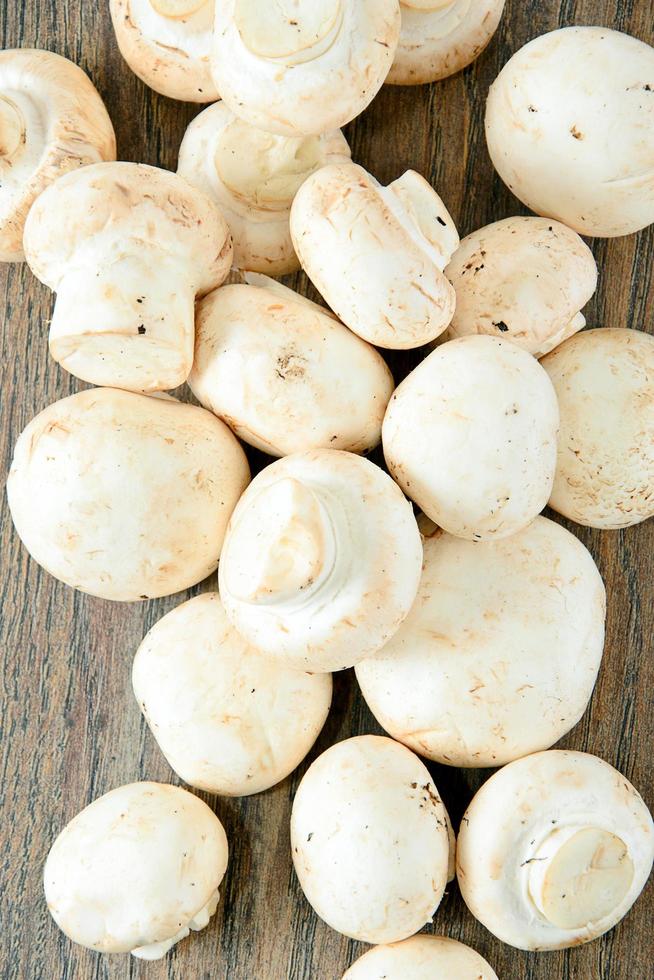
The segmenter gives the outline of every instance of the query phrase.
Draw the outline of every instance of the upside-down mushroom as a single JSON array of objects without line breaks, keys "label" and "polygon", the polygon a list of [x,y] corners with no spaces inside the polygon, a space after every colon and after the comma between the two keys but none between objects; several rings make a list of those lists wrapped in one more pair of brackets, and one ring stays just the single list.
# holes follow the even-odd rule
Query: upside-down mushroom
[{"label": "upside-down mushroom", "polygon": [[29,209],[40,193],[61,175],[82,166],[116,159],[116,146],[113,128],[102,99],[84,71],[69,60],[49,51],[29,49],[7,49],[0,52],[0,261],[17,262],[23,259],[23,230]]},{"label": "upside-down mushroom", "polygon": [[51,355],[69,372],[89,383],[149,392],[174,388],[185,382],[193,362],[195,299],[221,284],[229,273],[233,251],[228,227],[215,203],[174,173],[141,164],[120,162],[97,164],[66,175],[48,188],[33,205],[26,223],[24,240],[26,259],[35,275],[57,293],[50,328],[49,343]]},{"label": "upside-down mushroom", "polygon": [[502,180],[521,201],[538,214],[557,219],[584,236],[611,237],[631,234],[654,223],[654,48],[633,37],[602,27],[567,27],[533,39],[510,59],[490,89],[486,115],[486,135],[491,158]]},{"label": "upside-down mushroom", "polygon": [[219,888],[228,864],[228,842],[221,822],[203,801],[180,787],[152,782],[139,782],[118,787],[95,800],[71,820],[52,845],[44,869],[44,886],[48,908],[59,928],[74,942],[100,953],[131,952],[135,957],[147,960],[160,959],[192,930],[199,931],[207,925],[219,902]]},{"label": "upside-down mushroom", "polygon": [[16,530],[32,557],[53,576],[77,589],[106,599],[132,601],[172,594],[199,582],[216,569],[229,516],[249,480],[249,468],[243,451],[228,427],[206,410],[167,398],[146,396],[116,389],[98,388],[83,391],[50,405],[29,423],[17,441],[7,484],[8,501]]},{"label": "upside-down mushroom", "polygon": [[459,237],[452,219],[436,191],[417,172],[409,171],[386,187],[356,164],[336,164],[324,167],[306,180],[298,192],[291,208],[291,235],[300,263],[331,308],[350,329],[369,342],[388,349],[412,349],[435,339],[448,327],[454,313],[455,294],[443,271],[459,245]]},{"label": "upside-down mushroom", "polygon": [[379,353],[336,320],[329,312],[267,277],[247,274],[246,283],[224,286],[205,297],[197,307],[195,358],[188,385],[201,403],[224,420],[241,439],[274,456],[324,447],[362,453],[373,449],[380,441],[383,416],[394,387],[392,375]]},{"label": "upside-down mushroom", "polygon": [[354,939],[375,944],[395,942],[407,938],[432,921],[443,895],[447,880],[450,847],[446,811],[425,765],[405,747],[385,737],[357,736],[331,746],[310,767],[297,789],[291,816],[291,845],[294,866],[303,892],[317,914],[332,928]]},{"label": "upside-down mushroom", "polygon": [[457,875],[461,893],[471,913],[501,941],[521,949],[538,951],[562,949],[591,941],[612,928],[626,915],[648,880],[654,857],[654,824],[644,801],[625,777],[602,759],[585,753],[553,750],[528,756],[501,768],[479,789],[462,820],[457,845]]},{"label": "upside-down mushroom", "polygon": [[509,340],[539,358],[585,326],[586,320],[580,311],[593,295],[597,284],[597,265],[590,249],[574,231],[554,220],[537,217],[512,217],[494,223],[464,238],[444,272],[456,291],[456,307],[453,319],[442,339],[450,339],[471,334],[487,334]]},{"label": "upside-down mushroom", "polygon": [[486,961],[472,948],[454,940],[443,936],[420,934],[398,943],[377,946],[361,956],[345,973],[342,980],[498,980],[497,975]]},{"label": "upside-down mushroom", "polygon": [[330,707],[332,686],[331,675],[296,671],[260,656],[235,630],[227,619],[218,593],[206,593],[183,603],[156,623],[139,646],[134,662],[132,676],[135,696],[153,734],[172,768],[190,785],[219,795],[242,796],[262,792],[285,778],[307,755],[323,726]]},{"label": "upside-down mushroom", "polygon": [[110,0],[110,10],[116,38],[121,54],[133,72],[147,85],[160,94],[176,100],[198,103],[212,102],[220,97],[211,74],[209,61],[213,34],[215,0]]},{"label": "upside-down mushroom", "polygon": [[303,181],[319,168],[330,163],[350,160],[350,148],[339,129],[319,135],[287,137],[265,132],[236,117],[222,101],[202,111],[188,126],[179,150],[178,173],[218,203],[230,227],[234,242],[234,267],[281,277],[300,268],[290,235],[289,220],[292,201]]},{"label": "upside-down mushroom", "polygon": [[223,99],[235,114],[260,129],[288,136],[325,133],[341,127],[363,111],[380,89],[392,64],[400,32],[400,14],[398,0],[278,0],[222,0],[216,6],[214,39],[211,63],[213,77]]},{"label": "upside-down mushroom", "polygon": [[378,651],[397,629],[411,607],[419,584],[422,556],[420,534],[410,505],[388,475],[374,464],[351,453],[322,449],[287,456],[261,471],[237,505],[228,528],[219,569],[220,593],[228,616],[236,628],[255,648],[302,671],[323,672],[346,668]]},{"label": "upside-down mushroom", "polygon": [[437,348],[401,383],[390,400],[382,430],[384,453],[391,475],[431,520],[453,535],[477,541],[510,536],[528,525],[545,506],[550,496],[555,471],[559,417],[556,395],[546,372],[532,356],[515,345],[486,335],[460,337]]},{"label": "upside-down mushroom", "polygon": [[400,38],[394,61],[386,83],[401,85],[415,85],[437,81],[457,73],[470,64],[481,54],[490,42],[499,24],[506,0],[401,0],[400,6],[402,22]]}]

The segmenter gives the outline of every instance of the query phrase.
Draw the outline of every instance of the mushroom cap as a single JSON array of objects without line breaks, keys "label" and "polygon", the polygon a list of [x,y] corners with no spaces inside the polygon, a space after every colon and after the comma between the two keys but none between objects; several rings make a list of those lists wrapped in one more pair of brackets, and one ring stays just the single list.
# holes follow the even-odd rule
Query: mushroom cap
[{"label": "mushroom cap", "polygon": [[145,84],[160,94],[176,100],[198,103],[212,102],[220,97],[211,74],[209,61],[212,42],[215,0],[110,0],[110,12],[120,52],[130,68]]},{"label": "mushroom cap", "polygon": [[443,936],[420,934],[398,943],[378,946],[370,950],[358,959],[343,976],[343,980],[499,980],[490,966],[476,951],[461,943]]},{"label": "mushroom cap", "polygon": [[654,222],[654,140],[650,137],[654,126],[654,48],[630,36],[602,27],[569,27],[535,38],[511,58],[490,89],[486,115],[486,135],[490,154],[498,174],[516,196],[536,213],[557,219],[585,236],[610,237],[630,234]]},{"label": "mushroom cap", "polygon": [[578,722],[590,699],[602,656],[606,605],[604,585],[590,552],[571,533],[546,518],[538,517],[528,527],[506,539],[476,543],[453,537],[424,521],[424,570],[414,606],[396,634],[376,656],[357,665],[356,674],[365,700],[384,730],[414,751],[440,763],[465,767],[496,766],[552,745]]},{"label": "mushroom cap", "polygon": [[291,208],[291,235],[301,265],[334,312],[354,332],[376,346],[395,349],[416,348],[436,338],[448,327],[454,312],[455,292],[442,272],[459,244],[457,230],[438,193],[418,174],[411,170],[385,188],[359,165],[345,163],[326,166],[307,179],[298,192]]},{"label": "mushroom cap", "polygon": [[68,171],[104,160],[115,160],[116,150],[114,131],[101,97],[84,71],[72,62],[52,52],[32,49],[7,49],[0,52],[0,261],[12,262],[23,260],[23,230],[28,211],[36,198],[49,184]]},{"label": "mushroom cap", "polygon": [[451,534],[473,540],[509,537],[528,525],[546,505],[551,492],[556,461],[559,414],[555,393],[547,374],[533,357],[513,344],[489,336],[473,335],[455,339],[435,349],[400,385],[391,398],[383,424],[382,435],[385,458],[392,476],[428,517]]},{"label": "mushroom cap", "polygon": [[585,318],[579,313],[595,292],[597,281],[597,265],[590,249],[574,231],[551,219],[536,217],[512,217],[494,223],[464,238],[445,271],[456,292],[456,307],[453,319],[443,338],[447,340],[470,334],[488,334],[510,340],[538,358],[543,356],[585,325]]},{"label": "mushroom cap", "polygon": [[250,476],[246,457],[230,429],[206,410],[165,398],[152,398],[123,390],[87,389],[50,405],[30,422],[18,439],[7,484],[8,499],[16,530],[33,558],[50,573],[67,584],[101,598],[130,601],[168,595],[190,587],[216,570],[228,519]]},{"label": "mushroom cap", "polygon": [[407,938],[430,922],[441,901],[446,884],[449,848],[446,813],[427,768],[413,753],[389,738],[368,735],[351,738],[330,747],[313,763],[301,781],[294,800],[291,819],[291,841],[293,862],[302,890],[317,914],[332,928],[352,938],[369,943],[389,943]]},{"label": "mushroom cap", "polygon": [[331,675],[293,671],[259,655],[236,631],[227,619],[218,593],[205,593],[183,603],[156,623],[140,645],[135,658],[132,676],[135,696],[157,742],[173,769],[190,785],[209,792],[232,796],[246,796],[268,789],[290,774],[309,752],[325,722],[330,706],[332,686]]},{"label": "mushroom cap", "polygon": [[100,952],[130,952],[147,959],[161,957],[173,943],[187,935],[190,929],[203,929],[218,904],[218,889],[228,865],[228,843],[221,822],[204,802],[180,787],[153,782],[138,782],[113,789],[87,806],[62,830],[49,851],[44,870],[44,885],[48,908],[58,926],[74,942]]},{"label": "mushroom cap", "polygon": [[471,913],[500,940],[517,948],[536,951],[562,949],[591,941],[616,925],[633,905],[649,876],[654,856],[654,824],[644,801],[627,779],[602,759],[580,752],[552,750],[521,758],[499,770],[478,790],[461,822],[457,848],[457,872],[460,891]]},{"label": "mushroom cap", "polygon": [[274,275],[286,275],[300,268],[290,235],[289,220],[292,201],[302,182],[314,171],[329,163],[350,160],[350,149],[340,130],[313,136],[281,136],[265,132],[236,117],[222,101],[202,111],[188,126],[179,151],[178,173],[209,196],[219,205],[229,224],[234,241],[234,264],[236,268]]},{"label": "mushroom cap", "polygon": [[239,632],[258,650],[303,671],[322,672],[346,668],[379,650],[407,616],[417,592],[422,561],[421,539],[411,506],[387,474],[372,463],[351,453],[321,449],[284,457],[259,473],[236,507],[227,532],[219,570],[220,591],[227,615]]},{"label": "mushroom cap", "polygon": [[225,0],[217,5],[211,66],[214,80],[224,100],[234,113],[257,128],[288,136],[325,133],[341,127],[363,111],[381,88],[392,63],[400,33],[400,12],[397,0],[280,0],[273,4],[268,0]]},{"label": "mushroom cap", "polygon": [[331,314],[272,280],[255,275],[251,284],[221,286],[198,305],[196,324],[195,361],[188,383],[199,402],[223,419],[240,438],[275,457],[322,447],[364,453],[375,447],[381,439],[381,423],[394,386],[392,375],[378,352],[337,321]]},{"label": "mushroom cap", "polygon": [[575,335],[541,361],[552,382],[560,405],[561,424],[556,474],[549,504],[556,511],[580,524],[603,529],[631,526],[654,516],[654,337],[638,330],[598,328]]},{"label": "mushroom cap", "polygon": [[457,73],[474,61],[486,48],[498,27],[506,0],[401,0],[401,34],[394,61],[386,81],[390,84],[415,85],[437,81]]}]

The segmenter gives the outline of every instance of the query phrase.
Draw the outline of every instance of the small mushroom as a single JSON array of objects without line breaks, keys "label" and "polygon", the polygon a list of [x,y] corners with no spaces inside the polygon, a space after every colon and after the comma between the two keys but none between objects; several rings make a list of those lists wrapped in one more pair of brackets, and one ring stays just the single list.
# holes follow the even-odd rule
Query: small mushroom
[{"label": "small mushroom", "polygon": [[471,913],[500,940],[519,949],[538,951],[562,949],[589,942],[613,928],[628,912],[648,880],[654,856],[654,824],[644,801],[625,777],[604,761],[592,755],[570,751],[546,751],[520,759],[499,770],[479,789],[462,820],[457,847],[457,873],[460,890]]},{"label": "small mushroom", "polygon": [[343,976],[342,980],[499,980],[490,966],[476,951],[461,943],[443,936],[420,934],[401,942],[374,947],[358,959]]},{"label": "small mushroom", "polygon": [[44,886],[48,909],[60,929],[74,942],[100,953],[131,952],[135,957],[147,960],[160,959],[192,930],[199,931],[207,925],[219,902],[219,888],[228,864],[228,843],[221,822],[204,802],[180,787],[152,782],[139,782],[118,787],[92,802],[67,825],[52,845],[44,867]]},{"label": "small mushroom", "polygon": [[392,64],[400,33],[400,14],[398,0],[277,0],[222,0],[216,7],[214,40],[211,64],[214,81],[227,105],[237,115],[255,127],[285,136],[316,135],[338,129],[363,111],[379,91]]},{"label": "small mushroom", "polygon": [[59,176],[82,166],[116,159],[116,148],[114,131],[102,99],[86,74],[74,63],[52,52],[32,49],[7,49],[0,52],[0,262],[17,262],[23,260],[23,231],[28,212],[36,197]]},{"label": "small mushroom", "polygon": [[559,416],[556,395],[546,372],[532,356],[511,343],[487,336],[460,337],[437,348],[402,382],[391,398],[383,424],[382,435],[385,458],[392,476],[428,517],[451,534],[476,541],[507,537],[527,526],[545,506],[551,493],[556,463]]},{"label": "small mushroom", "polygon": [[219,569],[220,593],[229,619],[249,643],[262,652],[297,669],[324,672],[346,668],[378,651],[396,630],[411,608],[419,583],[422,560],[421,538],[411,507],[391,478],[373,463],[349,453],[323,449],[286,456],[260,472],[238,504],[229,525]]},{"label": "small mushroom", "polygon": [[475,543],[451,536],[422,520],[424,559],[422,579],[412,611],[385,647],[376,656],[357,665],[355,672],[365,700],[383,729],[414,751],[442,764],[469,767],[497,766],[554,744],[579,721],[590,699],[602,657],[606,601],[604,585],[591,554],[571,533],[546,518],[538,517],[528,527],[506,539]]},{"label": "small mushroom", "polygon": [[456,292],[456,308],[453,320],[442,339],[450,339],[471,334],[488,334],[509,340],[540,358],[586,325],[585,318],[580,311],[593,295],[597,284],[597,265],[589,248],[575,232],[555,220],[536,217],[512,217],[490,225],[464,238],[445,271]]},{"label": "small mushroom", "polygon": [[583,332],[571,338],[541,361],[552,382],[559,401],[561,422],[556,473],[549,503],[552,508],[577,523],[602,529],[627,527],[654,517],[654,337],[638,330],[600,328]]},{"label": "small mushroom", "polygon": [[354,939],[374,944],[397,942],[416,933],[433,918],[443,896],[447,878],[449,847],[446,812],[428,770],[412,752],[390,739],[370,735],[351,738],[330,747],[310,767],[297,789],[291,816],[291,842],[294,867],[305,896],[316,912],[331,928]]},{"label": "small mushroom", "polygon": [[417,85],[441,80],[458,72],[473,62],[489,44],[499,24],[506,0],[401,0],[401,33],[396,55],[386,83],[401,85]]},{"label": "small mushroom", "polygon": [[353,163],[326,166],[307,179],[298,192],[291,208],[291,235],[300,263],[331,308],[348,327],[364,339],[380,347],[396,349],[415,348],[435,339],[448,327],[454,313],[455,294],[443,271],[460,243],[456,228],[440,197],[422,176],[411,170],[384,188],[368,172]]},{"label": "small mushroom", "polygon": [[486,134],[490,156],[502,180],[521,201],[538,214],[556,219],[585,236],[612,237],[634,233],[654,222],[654,77],[654,48],[633,37],[605,27],[568,27],[533,39],[510,59],[490,89],[486,115]]},{"label": "small mushroom", "polygon": [[30,422],[17,441],[7,484],[8,500],[15,527],[30,555],[52,575],[71,586],[101,598],[130,601],[168,595],[188,588],[216,570],[229,516],[250,478],[245,454],[228,427],[206,410],[163,397],[153,398],[117,389],[87,389],[50,405]]},{"label": "small mushroom", "polygon": [[153,734],[171,766],[184,781],[199,789],[228,796],[247,796],[268,789],[289,775],[309,752],[325,722],[330,706],[332,686],[331,675],[294,671],[265,658],[251,648],[229,623],[217,593],[204,593],[182,604],[157,622],[140,645],[134,661],[132,678],[135,696]]},{"label": "small mushroom", "polygon": [[380,442],[383,416],[394,387],[392,375],[378,352],[338,322],[329,312],[265,276],[248,275],[246,284],[227,285],[213,292],[199,304],[196,319],[195,362],[188,382],[199,402],[223,419],[240,438],[275,457],[321,447],[367,453]]},{"label": "small mushroom", "polygon": [[280,136],[265,132],[236,117],[222,101],[200,112],[188,127],[179,151],[178,173],[213,199],[220,207],[229,224],[234,240],[234,265],[240,269],[276,275],[290,274],[300,268],[290,235],[289,222],[292,201],[303,181],[316,170],[329,163],[350,160],[350,149],[340,130],[314,136]]},{"label": "small mushroom", "polygon": [[172,99],[197,103],[212,102],[219,98],[211,73],[209,62],[213,31],[215,0],[110,0],[110,9],[114,30],[121,54],[133,72],[147,85],[155,91]]},{"label": "small mushroom", "polygon": [[175,388],[186,380],[193,362],[195,299],[223,283],[231,266],[232,250],[230,232],[215,203],[176,174],[141,164],[120,162],[97,164],[64,176],[39,196],[26,221],[24,241],[26,258],[35,275],[57,293],[50,329],[49,344],[52,357],[74,376],[91,383],[148,392]]}]

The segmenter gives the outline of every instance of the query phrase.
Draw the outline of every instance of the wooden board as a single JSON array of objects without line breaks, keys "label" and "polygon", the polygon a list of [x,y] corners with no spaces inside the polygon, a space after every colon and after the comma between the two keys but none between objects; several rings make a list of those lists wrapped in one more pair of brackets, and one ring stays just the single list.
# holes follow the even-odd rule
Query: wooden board
[{"label": "wooden board", "polygon": [[[38,569],[17,540],[3,496],[1,518],[2,734],[0,784],[2,819],[0,977],[24,980],[67,980],[143,978],[181,980],[336,980],[364,948],[334,933],[315,917],[299,890],[291,866],[288,828],[291,799],[306,765],[274,790],[249,800],[208,799],[224,823],[233,848],[220,909],[209,927],[159,963],[143,964],[127,956],[101,957],[68,943],[50,920],[42,897],[41,870],[50,843],[68,820],[92,799],[115,786],[141,778],[174,779],[142,721],[130,687],[131,657],[148,627],[187,596],[136,605],[114,605],[73,592]],[[425,174],[443,196],[463,234],[500,217],[524,212],[494,175],[483,141],[483,107],[488,86],[513,51],[539,33],[570,23],[610,25],[654,43],[653,0],[509,0],[503,24],[495,41],[474,67],[442,84],[414,89],[386,88],[365,115],[347,128],[355,159],[387,182],[409,166]],[[596,753],[615,765],[654,803],[651,706],[654,687],[654,522],[622,532],[575,531],[593,553],[606,581],[610,600],[605,661],[590,709],[563,745]],[[162,99],[142,85],[122,62],[112,35],[107,0],[11,0],[0,5],[2,46],[45,47],[74,59],[88,72],[106,101],[117,131],[120,158],[173,168],[184,128],[199,108]],[[500,944],[469,916],[454,885],[439,909],[433,929],[469,943],[487,957],[503,980],[641,980],[652,977],[652,885],[625,921],[607,936],[585,947],[555,954],[527,955]],[[32,416],[51,402],[82,387],[49,359],[46,341],[52,298],[23,265],[0,267],[0,309],[4,309],[0,363],[1,456],[5,475],[15,438]],[[590,324],[654,330],[654,228],[635,237],[593,244],[601,269],[600,288],[588,311]],[[335,741],[359,733],[379,731],[358,694],[351,670],[336,677],[334,708],[310,760]],[[456,823],[486,773],[434,768],[435,778]],[[398,378],[412,358],[392,358]],[[189,594],[216,587],[212,579]]]}]

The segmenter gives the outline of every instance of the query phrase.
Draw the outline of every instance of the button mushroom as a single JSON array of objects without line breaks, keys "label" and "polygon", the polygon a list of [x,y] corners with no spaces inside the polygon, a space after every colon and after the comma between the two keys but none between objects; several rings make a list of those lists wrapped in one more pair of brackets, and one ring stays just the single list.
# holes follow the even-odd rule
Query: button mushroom
[{"label": "button mushroom", "polygon": [[430,354],[396,390],[389,403],[382,430],[384,453],[390,472],[409,497],[437,524],[455,536],[476,540],[507,537],[527,526],[546,505],[552,488],[556,459],[559,416],[555,393],[548,376],[537,361],[514,344],[487,336],[467,336],[444,344]]},{"label": "button mushroom", "polygon": [[550,504],[556,511],[581,524],[604,529],[631,526],[654,516],[654,337],[638,330],[599,328],[576,335],[543,359],[542,363],[554,386],[560,406],[561,420],[557,466]]},{"label": "button mushroom", "polygon": [[538,214],[560,220],[584,236],[611,237],[630,234],[654,222],[654,140],[650,137],[654,126],[654,48],[632,37],[603,27],[569,27],[535,38],[512,57],[491,87],[486,111],[486,135],[491,158],[502,180],[521,201]]},{"label": "button mushroom", "polygon": [[59,176],[80,166],[116,159],[116,148],[113,127],[101,98],[86,74],[72,62],[52,52],[29,49],[0,50],[0,261],[17,262],[23,259],[23,230],[28,211],[37,196]]},{"label": "button mushroom", "polygon": [[230,231],[214,202],[177,175],[146,165],[120,162],[98,164],[67,175],[48,188],[32,207],[25,228],[24,246],[27,260],[35,275],[57,293],[50,329],[50,353],[66,370],[89,383],[152,392],[176,387],[185,382],[193,362],[194,300],[222,283],[230,270],[232,254]]},{"label": "button mushroom", "polygon": [[420,934],[399,943],[378,946],[370,950],[358,959],[343,976],[342,980],[499,980],[490,966],[476,951],[461,943],[443,936]]},{"label": "button mushroom", "polygon": [[236,439],[222,422],[203,409],[162,398],[154,398],[114,389],[89,389],[52,404],[29,423],[17,441],[7,485],[8,499],[15,527],[31,556],[56,578],[80,590],[107,599],[129,601],[167,595],[186,589],[215,571],[229,516],[250,478],[246,458]]},{"label": "button mushroom", "polygon": [[158,744],[174,770],[191,786],[228,796],[243,796],[261,792],[281,781],[296,768],[310,750],[328,715],[333,685],[329,674],[310,674],[286,668],[256,653],[229,623],[216,592],[195,597],[167,614],[150,630],[136,653],[132,677],[135,696]]},{"label": "button mushroom", "polygon": [[554,220],[535,217],[513,217],[492,224],[466,237],[444,271],[456,291],[456,311],[444,339],[450,339],[471,334],[488,334],[508,339],[537,357],[541,357],[586,325],[585,318],[580,311],[592,296],[597,286],[597,267],[590,249],[574,231]]},{"label": "button mushroom", "polygon": [[282,0],[223,0],[216,8],[212,66],[213,78],[224,100],[234,113],[257,128],[287,136],[325,133],[340,127],[362,112],[381,88],[391,66],[399,38],[400,16],[398,0]]},{"label": "button mushroom", "polygon": [[199,304],[196,319],[195,361],[188,383],[200,402],[230,425],[238,436],[260,449],[275,456],[322,447],[365,453],[379,443],[384,412],[393,390],[393,377],[378,352],[340,324],[329,312],[265,276],[247,276],[248,284],[227,285],[213,292]]},{"label": "button mushroom", "polygon": [[114,30],[121,54],[133,72],[146,84],[157,92],[172,99],[197,103],[212,102],[219,98],[210,70],[209,59],[212,41],[215,0],[110,0],[110,9]]},{"label": "button mushroom", "polygon": [[427,768],[408,749],[384,737],[358,736],[333,745],[312,764],[297,789],[291,816],[291,843],[294,866],[303,892],[315,911],[330,927],[354,939],[376,944],[394,942],[407,938],[431,921],[443,896],[447,878],[449,847],[446,812]]},{"label": "button mushroom", "polygon": [[228,616],[236,628],[255,648],[302,671],[322,672],[345,668],[376,652],[390,638],[410,610],[418,588],[422,559],[420,534],[410,505],[387,474],[370,462],[349,453],[322,449],[288,456],[261,471],[240,501],[230,521],[219,569],[220,592]]},{"label": "button mushroom", "polygon": [[516,760],[493,775],[476,794],[462,820],[457,847],[457,876],[463,897],[471,913],[502,941],[520,949],[540,951],[566,948],[591,941],[616,925],[629,911],[648,879],[654,856],[654,826],[648,808],[632,785],[609,764],[594,756],[572,751],[547,751]]},{"label": "button mushroom", "polygon": [[475,60],[490,42],[499,24],[506,0],[402,0],[400,5],[402,22],[400,38],[395,58],[386,82],[391,84],[414,85],[436,81],[457,73]]},{"label": "button mushroom", "polygon": [[282,276],[300,268],[290,236],[289,220],[292,201],[303,181],[314,171],[331,162],[347,161],[350,156],[349,146],[339,130],[317,136],[278,136],[258,129],[233,115],[224,103],[220,102],[206,109],[193,120],[187,129],[179,151],[178,173],[217,202],[228,222],[234,239],[234,264],[237,268]]},{"label": "button mushroom", "polygon": [[201,930],[207,925],[219,902],[219,888],[228,865],[228,844],[221,822],[203,801],[179,787],[151,782],[139,782],[116,788],[92,802],[65,827],[50,849],[44,869],[44,889],[49,910],[60,929],[74,942],[102,953],[129,952],[147,961],[161,958],[192,930]]},{"label": "button mushroom", "polygon": [[414,348],[434,339],[448,327],[454,312],[455,292],[442,272],[460,243],[456,228],[440,197],[420,175],[411,170],[385,188],[361,167],[353,164],[329,165],[308,178],[298,192],[291,210],[291,236],[302,266],[334,312],[355,333],[377,346],[396,349]]},{"label": "button mushroom", "polygon": [[606,590],[590,553],[570,532],[541,516],[526,528],[506,539],[475,543],[448,535],[424,520],[424,560],[421,584],[411,612],[395,635],[376,656],[357,665],[356,674],[366,702],[384,730],[416,752],[440,763],[466,767],[497,766],[553,744],[579,721],[590,699],[603,652]]}]

